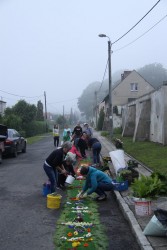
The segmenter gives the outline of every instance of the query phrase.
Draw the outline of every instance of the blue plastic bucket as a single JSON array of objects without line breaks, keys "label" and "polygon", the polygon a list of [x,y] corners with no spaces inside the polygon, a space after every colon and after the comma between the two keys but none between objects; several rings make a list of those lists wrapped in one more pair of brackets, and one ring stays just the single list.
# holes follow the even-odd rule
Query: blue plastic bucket
[{"label": "blue plastic bucket", "polygon": [[42,194],[44,197],[48,197],[46,196],[51,193],[50,184],[46,183],[44,183],[43,186]]}]

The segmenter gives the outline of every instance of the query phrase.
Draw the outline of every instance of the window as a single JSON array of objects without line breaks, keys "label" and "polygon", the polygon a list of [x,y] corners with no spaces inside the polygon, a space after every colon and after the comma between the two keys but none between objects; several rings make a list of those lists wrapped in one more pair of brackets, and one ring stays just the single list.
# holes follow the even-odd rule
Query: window
[{"label": "window", "polygon": [[132,83],[130,84],[131,90],[132,91],[138,91],[138,83]]}]

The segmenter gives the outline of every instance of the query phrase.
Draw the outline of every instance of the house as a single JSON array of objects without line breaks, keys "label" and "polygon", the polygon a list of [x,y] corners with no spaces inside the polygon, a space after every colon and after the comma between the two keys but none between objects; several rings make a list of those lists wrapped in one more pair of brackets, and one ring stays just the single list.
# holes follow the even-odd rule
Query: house
[{"label": "house", "polygon": [[[154,90],[154,87],[148,82],[135,70],[131,71],[124,71],[121,75],[121,80],[116,83],[112,88],[112,92],[111,99],[113,110],[113,127],[117,127],[121,125],[121,119],[119,118],[120,121],[116,121],[117,119],[115,113],[120,114],[121,114],[121,106],[122,106],[130,102],[135,100],[140,97]],[[110,126],[109,121],[111,114],[109,114],[109,95],[107,95],[99,105],[97,113],[99,114],[101,108],[103,105],[106,116],[105,115],[104,130],[105,130]],[[116,112],[114,107],[118,107]]]}]

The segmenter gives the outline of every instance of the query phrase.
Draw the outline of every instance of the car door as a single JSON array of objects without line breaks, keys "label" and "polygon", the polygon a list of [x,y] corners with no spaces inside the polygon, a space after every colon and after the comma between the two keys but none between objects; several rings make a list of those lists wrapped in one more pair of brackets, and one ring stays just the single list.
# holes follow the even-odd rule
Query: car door
[{"label": "car door", "polygon": [[13,138],[17,146],[17,152],[22,150],[22,140],[20,134],[15,130],[13,130]]}]

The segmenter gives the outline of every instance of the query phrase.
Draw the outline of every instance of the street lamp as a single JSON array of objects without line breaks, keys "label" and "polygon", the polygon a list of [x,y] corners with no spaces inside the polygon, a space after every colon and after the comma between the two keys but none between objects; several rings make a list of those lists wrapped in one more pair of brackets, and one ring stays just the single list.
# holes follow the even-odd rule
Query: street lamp
[{"label": "street lamp", "polygon": [[111,47],[112,43],[111,42],[110,37],[106,36],[108,35],[103,34],[99,34],[99,37],[104,38],[102,37],[107,37],[109,39],[108,42],[108,65],[109,81],[109,113],[110,129],[110,139],[112,139],[113,133],[113,115],[112,100],[112,84],[111,69]]}]

